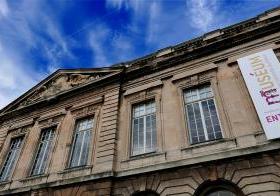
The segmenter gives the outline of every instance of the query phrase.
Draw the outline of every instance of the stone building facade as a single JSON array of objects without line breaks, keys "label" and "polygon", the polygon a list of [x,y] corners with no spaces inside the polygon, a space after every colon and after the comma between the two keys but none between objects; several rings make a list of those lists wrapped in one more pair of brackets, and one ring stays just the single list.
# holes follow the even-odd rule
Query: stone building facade
[{"label": "stone building facade", "polygon": [[56,196],[73,195],[108,195],[119,196],[162,195],[229,196],[236,195],[265,196],[280,196],[280,139],[268,140],[264,132],[237,63],[238,58],[267,49],[272,49],[280,60],[280,9],[273,9],[254,18],[226,28],[217,30],[178,45],[163,49],[145,57],[107,68],[71,69],[58,70],[0,111],[0,195],[52,195]]}]

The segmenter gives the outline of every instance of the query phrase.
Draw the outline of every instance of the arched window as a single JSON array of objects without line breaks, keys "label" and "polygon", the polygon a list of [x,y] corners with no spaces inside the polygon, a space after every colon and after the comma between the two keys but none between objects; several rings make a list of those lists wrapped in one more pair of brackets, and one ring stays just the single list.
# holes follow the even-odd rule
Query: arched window
[{"label": "arched window", "polygon": [[205,194],[205,196],[236,196],[236,194],[228,190],[224,190],[220,189],[220,190],[213,191]]},{"label": "arched window", "polygon": [[139,192],[136,192],[131,195],[133,196],[159,196],[159,194],[158,194],[153,191],[143,191]]},{"label": "arched window", "polygon": [[234,184],[228,181],[224,180],[218,180],[214,181],[207,181],[200,185],[196,191],[194,195],[197,196],[244,196],[244,195],[240,189]]}]

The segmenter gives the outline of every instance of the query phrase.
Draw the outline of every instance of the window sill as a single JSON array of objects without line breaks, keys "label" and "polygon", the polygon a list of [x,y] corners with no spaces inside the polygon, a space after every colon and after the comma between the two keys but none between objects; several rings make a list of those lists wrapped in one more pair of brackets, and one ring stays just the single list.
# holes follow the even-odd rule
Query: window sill
[{"label": "window sill", "polygon": [[45,177],[48,177],[50,175],[48,174],[42,174],[38,175],[30,176],[26,178],[19,180],[22,182],[29,181],[37,179],[41,179]]},{"label": "window sill", "polygon": [[203,147],[217,144],[222,143],[228,142],[231,141],[235,141],[235,139],[222,138],[217,140],[206,141],[201,143],[191,144],[190,146],[184,147],[180,150],[183,151],[193,149]]},{"label": "window sill", "polygon": [[67,168],[62,171],[58,172],[58,174],[63,174],[76,171],[90,169],[94,166],[91,165],[84,165],[86,166],[81,166],[75,167]]},{"label": "window sill", "polygon": [[4,181],[0,182],[0,187],[2,187],[11,183],[13,181],[9,180],[8,181]]},{"label": "window sill", "polygon": [[148,153],[142,154],[130,156],[127,160],[123,160],[122,162],[127,162],[140,159],[144,159],[145,158],[159,156],[167,154],[164,152],[150,152]]}]

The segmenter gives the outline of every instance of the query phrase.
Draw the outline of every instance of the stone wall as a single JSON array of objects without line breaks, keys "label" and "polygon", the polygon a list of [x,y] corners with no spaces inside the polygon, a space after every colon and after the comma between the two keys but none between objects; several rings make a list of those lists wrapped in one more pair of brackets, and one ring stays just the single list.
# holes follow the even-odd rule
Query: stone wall
[{"label": "stone wall", "polygon": [[25,192],[25,195],[51,196],[90,196],[88,195],[101,196],[109,195],[116,196],[130,196],[134,193],[147,190],[153,191],[161,196],[171,195],[182,196],[188,195],[193,196],[200,186],[202,184],[209,181],[223,180],[234,184],[247,196],[280,196],[280,155],[279,151],[253,155],[249,157],[245,157],[228,160],[218,161],[192,166],[185,166],[180,168],[148,173],[125,177],[117,177],[112,179],[91,181],[82,183],[78,183],[65,186],[56,187],[52,187],[45,189],[39,189],[35,191],[31,191]]},{"label": "stone wall", "polygon": [[185,167],[183,168],[137,176],[122,180],[115,183],[114,188],[113,195],[119,195],[128,196],[137,191],[152,190],[161,195],[161,196],[170,195],[188,195],[192,196],[200,185],[206,181],[214,181],[220,179],[224,179],[237,185],[245,195],[260,196],[280,196],[280,153],[277,152],[273,154],[262,154],[254,156],[250,158],[240,158],[233,160],[226,160],[219,162],[214,162],[209,164],[197,165],[193,167]]}]

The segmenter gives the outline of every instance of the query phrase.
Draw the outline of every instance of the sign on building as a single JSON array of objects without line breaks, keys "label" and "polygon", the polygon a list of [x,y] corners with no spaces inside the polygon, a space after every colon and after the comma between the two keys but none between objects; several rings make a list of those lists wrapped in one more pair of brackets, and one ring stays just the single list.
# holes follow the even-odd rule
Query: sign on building
[{"label": "sign on building", "polygon": [[237,60],[242,74],[254,104],[263,128],[268,139],[280,138],[280,64],[277,58],[272,49],[268,49],[239,59]]}]

